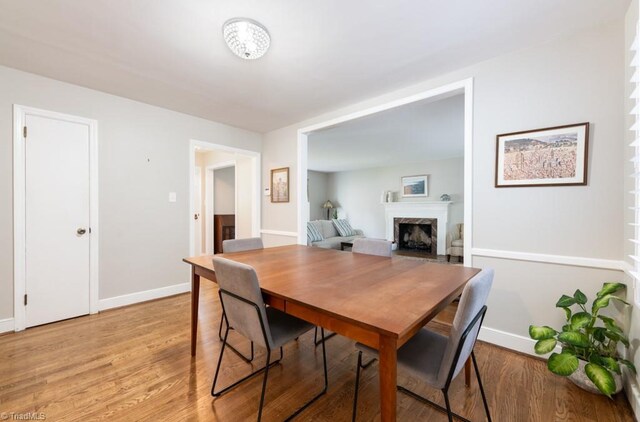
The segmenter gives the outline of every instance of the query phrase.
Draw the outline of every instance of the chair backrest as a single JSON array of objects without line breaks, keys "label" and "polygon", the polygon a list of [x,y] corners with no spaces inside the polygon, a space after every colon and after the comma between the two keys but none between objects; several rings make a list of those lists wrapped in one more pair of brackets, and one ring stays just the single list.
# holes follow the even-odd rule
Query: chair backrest
[{"label": "chair backrest", "polygon": [[213,263],[217,281],[220,288],[220,299],[230,327],[248,339],[260,345],[272,347],[273,342],[266,314],[265,307],[256,272],[251,266],[220,257],[214,256]]},{"label": "chair backrest", "polygon": [[392,242],[386,240],[376,239],[361,238],[357,239],[354,239],[353,243],[352,252],[357,253],[390,257],[392,250]]},{"label": "chair backrest", "polygon": [[[473,350],[486,308],[486,302],[493,282],[494,274],[494,269],[484,269],[468,282],[464,289],[460,299],[448,342],[438,374],[438,384],[444,386],[454,378],[460,371]],[[463,342],[462,338],[466,331],[466,335]]]},{"label": "chair backrest", "polygon": [[263,244],[262,239],[258,237],[259,238],[234,239],[224,240],[222,243],[223,253],[228,253],[244,251],[260,249],[264,248]]}]

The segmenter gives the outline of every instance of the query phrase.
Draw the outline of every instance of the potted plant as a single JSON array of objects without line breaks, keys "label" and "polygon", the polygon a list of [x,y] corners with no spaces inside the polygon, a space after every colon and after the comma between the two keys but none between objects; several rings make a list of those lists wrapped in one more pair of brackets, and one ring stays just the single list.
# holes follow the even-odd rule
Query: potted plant
[{"label": "potted plant", "polygon": [[576,290],[573,296],[562,295],[556,304],[556,308],[562,308],[566,316],[566,323],[559,332],[548,326],[529,326],[529,334],[532,339],[537,340],[534,349],[536,353],[541,355],[553,352],[557,345],[561,344],[561,353],[551,353],[547,363],[548,369],[555,374],[568,377],[577,385],[589,391],[601,393],[609,397],[622,389],[621,368],[623,364],[633,372],[637,372],[633,363],[620,357],[617,348],[619,342],[629,348],[629,341],[614,319],[600,314],[601,310],[607,308],[612,300],[628,303],[614,294],[627,286],[621,283],[604,283],[602,288],[597,294],[591,306],[590,313],[587,307],[588,298],[582,291]]}]

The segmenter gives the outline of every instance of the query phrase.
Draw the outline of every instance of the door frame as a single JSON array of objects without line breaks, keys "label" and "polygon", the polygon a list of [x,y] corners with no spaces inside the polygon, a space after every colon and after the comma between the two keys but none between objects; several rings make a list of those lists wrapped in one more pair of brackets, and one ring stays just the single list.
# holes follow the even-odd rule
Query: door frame
[{"label": "door frame", "polygon": [[89,256],[89,304],[90,314],[98,313],[99,275],[99,264],[98,175],[98,124],[97,120],[14,104],[13,109],[14,130],[13,135],[13,201],[14,244],[14,331],[23,331],[26,327],[26,311],[24,303],[24,297],[26,290],[26,186],[25,172],[26,168],[25,140],[23,134],[23,129],[27,115],[31,115],[41,117],[87,125],[89,129],[89,219],[90,223]]},{"label": "door frame", "polygon": [[[193,198],[193,194],[195,159],[196,148],[200,148],[210,150],[218,150],[223,152],[240,154],[251,158],[254,187],[252,206],[252,230],[251,228],[252,237],[260,237],[261,213],[261,153],[254,151],[237,148],[215,143],[191,139],[188,150],[189,176],[189,184],[188,188],[189,202],[189,256],[194,256],[194,229],[193,214],[195,208]],[[236,216],[238,211],[236,207]]]},{"label": "door frame", "polygon": [[[238,206],[237,183],[237,173],[235,172],[236,164],[236,160],[231,160],[219,163],[205,167],[205,219],[205,249],[204,253],[211,256],[214,252],[215,230],[215,226],[209,218],[215,214],[215,209],[214,205],[215,197],[215,170],[234,167],[234,216]],[[211,222],[211,229],[209,230],[207,222]]]},{"label": "door frame", "polygon": [[309,219],[309,203],[307,195],[308,150],[308,135],[312,132],[383,111],[430,98],[438,97],[460,92],[464,94],[464,236],[465,240],[464,255],[464,266],[472,266],[472,256],[471,252],[473,245],[472,241],[473,179],[473,79],[472,77],[384,103],[379,105],[362,109],[322,122],[298,129],[297,134],[297,158],[298,162],[297,171],[297,216],[298,228],[297,236],[298,244],[307,245],[306,230],[306,225]]}]

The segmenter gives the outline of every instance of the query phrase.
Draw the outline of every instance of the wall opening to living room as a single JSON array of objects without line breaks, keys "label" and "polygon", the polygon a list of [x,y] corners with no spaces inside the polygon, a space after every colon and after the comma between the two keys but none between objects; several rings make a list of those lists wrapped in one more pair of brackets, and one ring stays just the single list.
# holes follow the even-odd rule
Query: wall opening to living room
[{"label": "wall opening to living room", "polygon": [[[470,248],[471,198],[471,79],[360,112],[300,130],[298,142],[301,184],[306,191],[300,192],[299,215],[299,243],[307,243],[307,221],[326,220],[330,217],[347,220],[357,235],[393,240],[398,253],[444,260],[450,255],[452,261],[462,261]],[[312,244],[323,247],[341,248],[341,239],[333,239],[328,231],[329,238]],[[318,222],[313,224],[330,229],[329,224]],[[464,263],[470,265],[469,258]]]},{"label": "wall opening to living room", "polygon": [[191,141],[190,150],[190,201],[191,205],[190,220],[190,256],[196,255],[220,253],[222,241],[226,239],[255,237],[259,235],[260,210],[259,206],[260,196],[260,157],[259,153],[198,141]]}]

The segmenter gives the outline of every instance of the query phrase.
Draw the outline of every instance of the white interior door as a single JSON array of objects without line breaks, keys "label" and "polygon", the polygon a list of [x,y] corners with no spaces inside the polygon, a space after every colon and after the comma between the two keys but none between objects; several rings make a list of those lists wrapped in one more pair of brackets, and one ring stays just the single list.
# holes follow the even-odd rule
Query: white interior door
[{"label": "white interior door", "polygon": [[25,118],[25,124],[28,129],[28,136],[25,141],[25,228],[25,261],[26,265],[25,282],[27,301],[25,309],[26,327],[34,326],[90,313],[90,148],[89,125],[28,114]]},{"label": "white interior door", "polygon": [[195,167],[194,182],[194,199],[193,197],[194,205],[194,252],[196,256],[202,254],[202,186],[201,167]]}]

